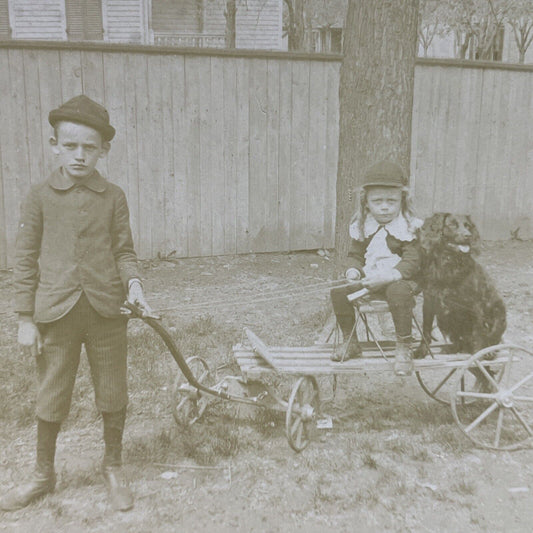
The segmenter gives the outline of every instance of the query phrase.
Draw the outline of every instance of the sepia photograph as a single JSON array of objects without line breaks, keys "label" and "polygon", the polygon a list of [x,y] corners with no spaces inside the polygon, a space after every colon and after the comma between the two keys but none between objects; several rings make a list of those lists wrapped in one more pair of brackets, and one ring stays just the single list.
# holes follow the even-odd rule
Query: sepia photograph
[{"label": "sepia photograph", "polygon": [[532,533],[533,524],[533,0],[0,0],[0,381],[0,532],[13,533]]}]

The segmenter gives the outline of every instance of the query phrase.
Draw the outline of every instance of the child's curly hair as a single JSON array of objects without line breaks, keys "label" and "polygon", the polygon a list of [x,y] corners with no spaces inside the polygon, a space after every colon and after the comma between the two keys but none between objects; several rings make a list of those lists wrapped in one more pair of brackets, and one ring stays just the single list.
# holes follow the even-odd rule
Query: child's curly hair
[{"label": "child's curly hair", "polygon": [[[364,224],[369,212],[367,205],[367,192],[375,187],[370,187],[361,187],[358,194],[359,202],[359,209],[355,212],[350,221],[350,226],[357,224],[360,235],[364,235]],[[406,187],[402,187],[401,190],[402,194],[401,201],[401,211],[407,222],[409,230],[414,233],[417,227],[413,225],[413,221],[416,217],[409,189]]]}]

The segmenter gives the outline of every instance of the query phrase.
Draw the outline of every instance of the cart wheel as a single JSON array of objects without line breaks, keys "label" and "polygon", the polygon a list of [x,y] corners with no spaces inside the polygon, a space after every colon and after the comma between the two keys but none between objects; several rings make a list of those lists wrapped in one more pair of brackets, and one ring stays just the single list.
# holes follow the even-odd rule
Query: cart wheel
[{"label": "cart wheel", "polygon": [[[460,429],[476,444],[484,448],[496,450],[512,450],[522,447],[533,435],[533,365],[532,352],[516,345],[502,344],[483,349],[472,356],[467,362],[467,366],[459,370],[454,391],[451,396],[451,407],[454,418]],[[465,389],[463,380],[469,374],[477,377],[470,388]]]},{"label": "cart wheel", "polygon": [[[456,379],[459,375],[460,367],[449,367],[440,369],[428,369],[414,372],[421,387],[425,393],[438,402],[445,405],[451,405],[451,398],[456,386]],[[476,383],[477,378],[476,373],[466,372],[461,377],[458,385],[462,391],[468,391],[477,386]],[[502,365],[497,365],[491,370],[494,374],[494,378],[497,382],[501,379]],[[463,396],[462,402],[467,403],[475,400]]]},{"label": "cart wheel", "polygon": [[298,379],[291,392],[287,407],[286,418],[286,433],[289,444],[294,451],[300,452],[308,445],[312,437],[313,431],[316,427],[316,422],[320,405],[319,402],[319,391],[316,379],[312,376],[303,376]]},{"label": "cart wheel", "polygon": [[[172,401],[172,413],[175,420],[178,425],[192,425],[201,417],[208,403],[208,398],[202,396],[193,388],[186,388],[188,382],[181,372],[174,382]],[[195,378],[200,384],[207,385],[211,377],[209,367],[206,361],[197,355],[187,358],[186,362]]]}]

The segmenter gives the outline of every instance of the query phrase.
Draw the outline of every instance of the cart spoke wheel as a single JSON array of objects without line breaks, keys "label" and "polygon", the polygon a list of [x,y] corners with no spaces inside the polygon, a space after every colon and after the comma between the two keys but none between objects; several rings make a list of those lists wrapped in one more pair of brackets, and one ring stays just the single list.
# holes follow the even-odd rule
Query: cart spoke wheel
[{"label": "cart spoke wheel", "polygon": [[318,385],[315,378],[311,376],[304,376],[299,378],[293,388],[287,405],[286,420],[286,433],[289,444],[296,452],[302,451],[309,443],[313,436],[320,406]]},{"label": "cart spoke wheel", "polygon": [[[178,425],[191,425],[201,417],[208,403],[208,398],[192,391],[184,391],[180,389],[188,383],[187,379],[180,373],[176,379],[174,384],[172,396],[172,413],[175,420]],[[186,362],[195,378],[200,384],[208,386],[211,380],[211,374],[207,362],[202,358],[198,356],[192,356],[187,359]]]},{"label": "cart spoke wheel", "polygon": [[508,344],[502,344],[486,348],[473,355],[462,368],[458,370],[450,400],[453,416],[460,429],[477,445],[485,448],[497,450],[513,450],[532,443],[533,433],[533,352],[519,346]]}]

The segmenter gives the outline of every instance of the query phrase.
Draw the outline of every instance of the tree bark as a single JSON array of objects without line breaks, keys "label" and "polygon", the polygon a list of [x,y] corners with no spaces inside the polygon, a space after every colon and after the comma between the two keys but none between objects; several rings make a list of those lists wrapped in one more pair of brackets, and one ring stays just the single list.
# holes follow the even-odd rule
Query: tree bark
[{"label": "tree bark", "polygon": [[399,162],[409,173],[412,111],[414,86],[414,73],[417,44],[418,14],[418,0],[349,0],[345,38],[345,53],[340,72],[340,129],[337,186],[336,235],[335,241],[337,258],[341,263],[348,251],[350,240],[348,231],[349,221],[356,207],[355,202],[366,168],[378,160],[389,159]]},{"label": "tree bark", "polygon": [[237,11],[236,0],[227,0],[224,15],[226,19],[225,32],[225,40],[226,48],[236,48],[236,13]]},{"label": "tree bark", "polygon": [[303,51],[305,48],[305,23],[304,4],[304,0],[285,0],[285,4],[287,5],[289,14],[288,43],[288,47],[289,51]]}]

